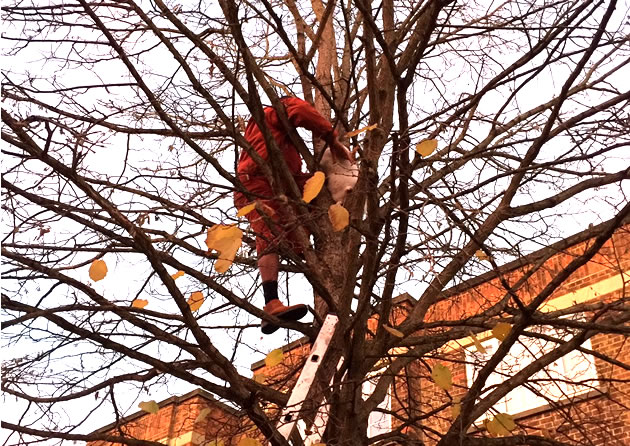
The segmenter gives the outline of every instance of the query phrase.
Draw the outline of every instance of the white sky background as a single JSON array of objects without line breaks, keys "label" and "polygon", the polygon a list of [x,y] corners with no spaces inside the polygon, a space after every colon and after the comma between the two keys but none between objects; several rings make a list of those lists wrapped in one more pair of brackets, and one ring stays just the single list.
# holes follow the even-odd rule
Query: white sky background
[{"label": "white sky background", "polygon": [[[169,151],[173,138],[134,137],[132,141],[133,151],[126,152],[126,141],[122,138],[111,138],[105,147],[95,147],[83,163],[101,174],[133,175],[132,168],[153,169],[169,166],[175,157],[195,159],[193,154],[175,144],[175,150]],[[102,258],[107,262],[109,273],[104,280],[93,285],[107,299],[130,302],[150,270],[148,262],[140,255],[118,255],[111,253]],[[235,363],[243,375],[250,376],[249,368],[252,362],[262,359],[266,353],[297,337],[281,329],[273,335],[263,337],[258,326],[246,330],[238,343]],[[563,237],[584,229],[589,222],[597,223],[611,217],[611,206],[606,203],[602,192],[580,195],[584,206],[576,209],[566,204],[566,213],[557,226],[557,237]],[[125,385],[116,386],[116,399],[126,415],[136,411],[138,402],[153,399],[157,401],[193,390],[190,385],[173,379],[165,385],[153,386],[147,394]],[[556,67],[553,73],[548,73],[546,80],[530,86],[519,97],[519,105],[523,110],[549,98],[549,93],[557,90],[567,76]],[[53,74],[66,85],[83,84],[94,74],[85,72],[79,67],[63,71],[52,62],[37,70],[45,81]],[[258,324],[258,320],[244,312],[231,309],[205,318],[203,322],[209,326],[221,326],[235,324]],[[177,311],[162,286],[153,284],[139,297],[149,299],[149,308],[166,311]],[[228,357],[232,356],[238,331],[221,328],[207,331],[211,340]],[[291,303],[312,303],[312,291],[302,277],[292,276],[290,282]],[[22,341],[18,348],[5,347],[7,340],[5,336],[3,348],[3,361],[47,349],[41,342]],[[81,429],[81,433],[86,433],[114,420],[110,405],[105,404],[91,414],[89,420]],[[36,53],[30,50],[4,64],[9,75],[40,64]],[[82,418],[95,404],[91,395],[83,405],[76,402],[65,406],[67,414],[60,420],[62,424]],[[417,85],[414,100],[427,112],[438,99],[436,91],[427,83],[424,87]],[[405,273],[402,269],[399,275],[399,293],[408,292],[413,296],[419,295],[425,282],[418,275],[405,279]],[[223,215],[216,209],[200,209],[204,216],[228,223],[237,214],[231,203],[226,203]],[[77,233],[64,221],[42,237],[45,242],[52,242]],[[453,78],[444,80],[451,83],[458,78],[458,88],[451,92],[455,97],[463,92],[471,93],[474,88],[473,80],[467,80],[456,75],[460,70],[452,68]],[[4,396],[2,418],[9,421],[24,408],[16,406],[13,398]],[[188,276],[178,279],[177,284],[187,296],[200,287]],[[97,70],[99,77],[120,82],[129,80],[115,69]],[[484,100],[480,109],[491,115],[503,98],[498,95]],[[605,160],[605,167],[627,165],[630,157],[619,152],[619,158]],[[200,311],[218,307],[225,303],[221,298],[214,299],[205,292],[207,299]],[[428,58],[426,63],[435,64],[435,71],[449,74],[451,70],[443,71],[444,64],[453,62]],[[88,283],[88,266],[67,273]],[[208,272],[212,263],[184,255],[181,260],[191,264],[200,263]],[[628,5],[626,1],[616,9],[616,24],[625,19]],[[202,179],[226,183],[210,170],[198,172]],[[243,296],[253,284],[240,278],[238,283],[230,282],[229,286],[241,288]],[[220,155],[223,166],[232,166],[234,162],[232,149]],[[164,76],[168,76],[173,70],[169,63],[152,64],[151,69],[159,68]],[[171,230],[168,220],[152,221],[144,226]],[[630,76],[627,68],[613,76],[620,82],[627,82]],[[163,357],[174,353],[149,346],[147,350]],[[99,99],[119,101],[114,89]],[[35,229],[19,236],[36,240],[39,234]],[[179,181],[176,186],[183,196],[187,193],[186,181]],[[263,300],[261,291],[257,291],[253,303],[262,306]],[[194,238],[197,246],[204,249],[204,234]],[[286,288],[285,274],[280,277],[280,291],[283,296]],[[506,53],[498,56],[510,62],[510,48],[506,46]],[[35,421],[41,415],[33,410],[26,415]],[[420,132],[411,140],[414,144],[426,136]],[[44,287],[38,283],[28,285],[34,292]],[[183,232],[201,231],[200,227],[179,229]],[[616,186],[611,186],[605,196],[614,196]],[[537,198],[542,198],[547,191],[536,190]],[[562,151],[563,140],[558,139],[557,150]],[[11,223],[5,220],[3,225],[4,233]],[[533,250],[541,248],[533,242],[529,248]],[[4,48],[10,48],[12,43],[4,40]],[[439,135],[440,149],[444,147],[444,141]],[[50,369],[56,370],[58,364],[50,363]],[[171,60],[169,54],[164,54],[164,61]],[[488,267],[481,265],[477,270],[481,272]],[[8,444],[15,444],[15,437],[8,440]],[[198,70],[205,72],[201,61]],[[624,196],[630,192],[625,184]],[[457,175],[466,176],[466,169]],[[424,172],[416,172],[420,179]],[[29,64],[27,58],[36,61]],[[128,167],[124,167],[126,155]],[[386,165],[381,170],[386,174]]]}]

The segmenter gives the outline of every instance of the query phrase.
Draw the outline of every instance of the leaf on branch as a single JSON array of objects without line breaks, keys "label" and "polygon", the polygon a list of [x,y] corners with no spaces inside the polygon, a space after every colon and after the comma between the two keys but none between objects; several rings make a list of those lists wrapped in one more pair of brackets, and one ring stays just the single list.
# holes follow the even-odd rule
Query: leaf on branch
[{"label": "leaf on branch", "polygon": [[98,259],[93,261],[89,269],[89,276],[94,282],[99,281],[103,279],[106,275],[108,271],[105,261],[101,259]]},{"label": "leaf on branch", "polygon": [[148,304],[148,300],[142,299],[134,299],[132,302],[132,307],[141,309],[147,306]]},{"label": "leaf on branch", "polygon": [[316,171],[311,178],[307,180],[304,186],[303,196],[303,200],[307,203],[311,202],[320,192],[324,184],[325,180],[325,174],[320,171]]},{"label": "leaf on branch", "polygon": [[341,204],[335,203],[330,206],[328,212],[329,219],[335,232],[338,232],[346,228],[349,224],[349,212]]},{"label": "leaf on branch", "polygon": [[501,413],[494,416],[492,420],[484,423],[488,432],[494,436],[504,436],[509,434],[516,426],[513,418],[510,414]]},{"label": "leaf on branch", "polygon": [[404,333],[399,330],[394,328],[387,325],[383,325],[383,328],[389,333],[394,336],[399,338],[403,338],[404,337]]},{"label": "leaf on branch", "polygon": [[447,391],[452,388],[452,378],[451,371],[445,366],[439,363],[436,363],[432,370],[431,376],[435,383],[442,389]]},{"label": "leaf on branch", "polygon": [[173,280],[179,279],[178,278],[183,276],[185,275],[184,271],[178,270],[180,271],[178,271],[172,275],[170,276],[174,279]]},{"label": "leaf on branch", "polygon": [[262,446],[259,440],[246,437],[243,437],[239,442],[237,446]]},{"label": "leaf on branch", "polygon": [[474,333],[470,332],[469,333],[477,352],[484,354],[486,353],[486,350],[478,339]]},{"label": "leaf on branch", "polygon": [[511,330],[512,326],[508,323],[504,322],[500,322],[493,328],[492,329],[492,333],[494,337],[500,341],[503,341],[507,336]]},{"label": "leaf on branch", "polygon": [[148,413],[154,414],[158,413],[159,409],[159,407],[157,403],[153,400],[145,402],[140,402],[138,405],[139,408],[144,411]]},{"label": "leaf on branch", "polygon": [[283,362],[284,357],[283,353],[281,349],[276,349],[274,350],[273,350],[267,355],[265,359],[265,363],[267,367],[273,367]]},{"label": "leaf on branch", "polygon": [[200,309],[205,300],[202,292],[198,291],[194,292],[193,292],[187,301],[191,311],[196,311]]},{"label": "leaf on branch", "polygon": [[373,130],[378,127],[376,123],[371,125],[363,127],[354,131],[349,132],[345,134],[345,138],[350,138],[359,135],[359,134]]},{"label": "leaf on branch", "polygon": [[241,208],[237,213],[237,217],[243,217],[245,216],[255,209],[256,205],[256,201],[251,203]]},{"label": "leaf on branch", "polygon": [[231,265],[237,252],[241,245],[243,233],[239,228],[233,225],[226,225],[218,224],[208,229],[206,243],[209,251],[214,250],[218,252],[219,257],[214,265],[215,271],[219,273],[225,273]]},{"label": "leaf on branch", "polygon": [[461,399],[458,397],[454,398],[453,399],[453,404],[451,407],[451,416],[454,421],[460,414],[461,412]]},{"label": "leaf on branch", "polygon": [[211,410],[211,409],[207,407],[203,409],[199,412],[199,413],[195,420],[195,423],[198,423],[204,420],[210,414]]},{"label": "leaf on branch", "polygon": [[429,140],[425,140],[421,142],[416,145],[416,149],[417,153],[424,157],[428,156],[435,151],[438,145],[438,141],[435,139],[431,139]]},{"label": "leaf on branch", "polygon": [[475,252],[475,256],[480,260],[482,261],[486,260],[490,260],[491,257],[482,250],[480,249]]},{"label": "leaf on branch", "polygon": [[266,377],[266,375],[262,373],[258,373],[253,376],[253,380],[258,383],[263,385],[266,384],[267,375]]}]

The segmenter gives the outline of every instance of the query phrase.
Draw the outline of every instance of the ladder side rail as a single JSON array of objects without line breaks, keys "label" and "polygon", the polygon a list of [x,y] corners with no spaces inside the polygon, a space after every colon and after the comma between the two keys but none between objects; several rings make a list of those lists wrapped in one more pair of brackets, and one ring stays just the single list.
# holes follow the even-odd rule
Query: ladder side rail
[{"label": "ladder side rail", "polygon": [[328,348],[330,342],[334,334],[338,319],[337,315],[328,314],[308,357],[301,373],[292,391],[287,405],[283,410],[277,425],[277,429],[284,438],[288,439],[295,425],[307,395],[316,376],[317,371]]}]

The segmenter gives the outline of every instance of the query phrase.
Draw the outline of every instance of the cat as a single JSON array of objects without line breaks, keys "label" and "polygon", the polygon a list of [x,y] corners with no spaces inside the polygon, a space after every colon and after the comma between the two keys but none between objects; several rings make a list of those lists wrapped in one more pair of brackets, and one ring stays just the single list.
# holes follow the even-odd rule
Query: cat
[{"label": "cat", "polygon": [[323,153],[320,164],[327,178],[327,186],[332,196],[333,200],[337,203],[342,204],[347,195],[352,191],[358,179],[359,169],[357,164],[345,159],[338,159],[334,160],[329,147]]}]

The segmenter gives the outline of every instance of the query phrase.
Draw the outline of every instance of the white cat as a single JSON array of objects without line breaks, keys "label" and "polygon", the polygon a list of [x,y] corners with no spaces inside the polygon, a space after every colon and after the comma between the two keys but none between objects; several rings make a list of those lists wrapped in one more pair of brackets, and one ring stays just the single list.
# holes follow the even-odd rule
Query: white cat
[{"label": "white cat", "polygon": [[333,162],[333,157],[328,147],[323,154],[320,164],[327,178],[327,187],[331,194],[334,201],[341,204],[354,187],[358,179],[359,169],[358,165],[345,159],[338,159]]}]

